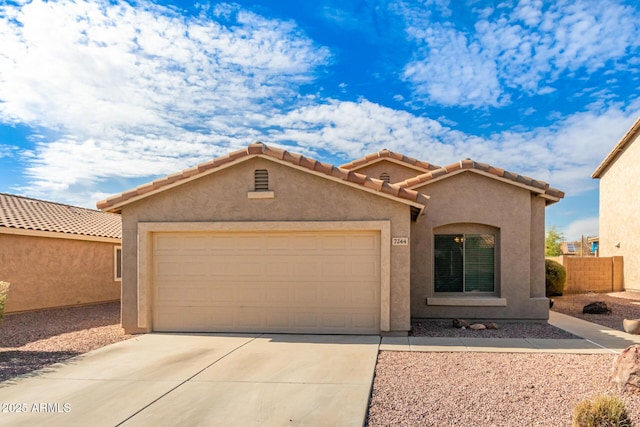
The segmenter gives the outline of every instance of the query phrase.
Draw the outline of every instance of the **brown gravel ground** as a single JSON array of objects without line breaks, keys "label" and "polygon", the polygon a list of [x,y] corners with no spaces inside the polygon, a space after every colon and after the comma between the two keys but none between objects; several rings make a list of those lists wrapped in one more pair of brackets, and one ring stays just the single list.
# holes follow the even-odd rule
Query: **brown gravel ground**
[{"label": "brown gravel ground", "polygon": [[578,339],[579,337],[560,329],[546,323],[522,322],[497,322],[499,329],[487,329],[483,330],[463,329],[453,327],[451,320],[442,321],[436,320],[425,320],[412,324],[411,336],[438,337],[464,337],[487,338],[530,338],[553,339]]},{"label": "brown gravel ground", "polygon": [[[560,297],[553,297],[554,304],[551,310],[568,315],[617,330],[623,331],[622,323],[623,319],[636,319],[640,318],[640,292],[617,292],[607,294],[589,293],[583,294],[567,295]],[[584,306],[595,301],[604,301],[612,311],[610,314],[583,314],[582,310]]]},{"label": "brown gravel ground", "polygon": [[[616,355],[599,355],[496,353],[453,353],[381,352],[378,358],[367,420],[367,426],[445,426],[470,427],[571,426],[572,411],[576,404],[599,394],[616,395],[623,400],[634,424],[640,427],[640,395],[621,394],[608,386],[608,379]],[[638,293],[570,295],[556,298],[553,310],[621,330],[623,318],[640,318]],[[456,329],[448,322],[422,322],[414,324],[412,333],[420,336],[461,336],[519,338],[566,338],[567,333],[547,324],[503,323],[497,331],[477,331]],[[613,311],[611,315],[582,315],[583,306],[594,301],[605,301]]]},{"label": "brown gravel ground", "polygon": [[615,393],[607,387],[607,381],[614,356],[604,355],[478,353],[435,353],[381,352],[378,359],[367,421],[368,426],[501,427],[542,426],[546,427],[571,426],[572,409],[577,403],[603,393],[616,395],[622,398],[635,425],[640,425],[640,396],[622,395]]},{"label": "brown gravel ground", "polygon": [[0,326],[0,382],[62,361],[77,355],[133,337],[125,334],[120,326],[120,303],[111,303],[78,307],[44,310],[40,311],[5,315],[3,322]]}]

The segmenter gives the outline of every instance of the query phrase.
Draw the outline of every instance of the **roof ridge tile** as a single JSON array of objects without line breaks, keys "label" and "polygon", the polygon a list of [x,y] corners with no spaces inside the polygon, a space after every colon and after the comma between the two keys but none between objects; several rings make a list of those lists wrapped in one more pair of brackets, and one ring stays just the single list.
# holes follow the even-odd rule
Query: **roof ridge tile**
[{"label": "roof ridge tile", "polygon": [[398,198],[425,205],[428,200],[427,196],[413,190],[402,188],[395,184],[389,184],[380,180],[355,172],[346,168],[339,167],[279,148],[270,146],[258,141],[251,144],[244,149],[235,151],[221,157],[207,161],[181,171],[139,186],[138,187],[110,197],[97,203],[98,208],[106,210],[148,193],[160,191],[166,186],[188,180],[192,178],[209,172],[226,164],[246,157],[261,156],[269,157],[292,164],[299,167],[348,182],[372,189],[380,193],[388,194]]}]

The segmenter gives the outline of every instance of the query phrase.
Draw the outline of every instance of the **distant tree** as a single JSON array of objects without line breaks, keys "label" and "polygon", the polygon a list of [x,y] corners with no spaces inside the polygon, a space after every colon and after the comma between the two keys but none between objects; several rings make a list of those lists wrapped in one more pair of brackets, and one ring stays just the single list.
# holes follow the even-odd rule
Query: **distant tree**
[{"label": "distant tree", "polygon": [[545,242],[545,256],[557,256],[562,255],[560,244],[565,238],[564,234],[558,230],[556,226],[551,226],[547,231]]}]

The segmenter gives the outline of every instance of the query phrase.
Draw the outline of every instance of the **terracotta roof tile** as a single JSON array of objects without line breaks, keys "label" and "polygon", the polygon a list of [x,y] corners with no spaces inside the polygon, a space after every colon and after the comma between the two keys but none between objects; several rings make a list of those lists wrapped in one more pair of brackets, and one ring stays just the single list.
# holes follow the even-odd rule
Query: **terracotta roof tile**
[{"label": "terracotta roof tile", "polygon": [[121,215],[106,213],[89,209],[14,195],[0,193],[0,228],[5,227],[10,228],[41,231],[110,238],[121,238]]},{"label": "terracotta roof tile", "polygon": [[405,163],[410,166],[426,171],[437,169],[441,167],[430,163],[406,156],[400,153],[393,152],[387,149],[383,149],[376,153],[372,153],[367,155],[362,158],[355,160],[340,166],[341,168],[350,169],[348,170],[358,169],[381,159],[388,158],[396,160]]},{"label": "terracotta roof tile", "polygon": [[161,191],[163,187],[206,173],[211,170],[244,157],[248,157],[257,155],[275,158],[309,170],[361,186],[424,206],[428,203],[428,196],[409,189],[403,189],[396,185],[392,185],[356,172],[338,167],[278,148],[268,146],[259,142],[250,144],[247,148],[233,152],[221,157],[154,181],[124,192],[97,203],[98,209],[118,211],[119,205],[124,204],[128,201],[151,192]]},{"label": "terracotta roof tile", "polygon": [[543,190],[545,195],[559,199],[564,197],[564,193],[560,190],[550,187],[548,183],[501,169],[488,164],[476,162],[470,159],[466,159],[408,179],[397,184],[401,187],[406,188],[412,188],[416,186],[453,173],[460,170],[477,170],[530,187]]}]

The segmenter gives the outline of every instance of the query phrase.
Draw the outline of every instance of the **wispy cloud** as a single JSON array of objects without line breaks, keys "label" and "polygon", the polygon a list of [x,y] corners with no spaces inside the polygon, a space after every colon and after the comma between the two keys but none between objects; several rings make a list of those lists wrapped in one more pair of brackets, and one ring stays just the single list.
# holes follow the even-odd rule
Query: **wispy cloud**
[{"label": "wispy cloud", "polygon": [[514,7],[505,2],[494,8],[476,10],[477,22],[470,28],[458,28],[442,18],[437,9],[425,6],[398,8],[406,16],[408,37],[416,44],[414,60],[407,64],[403,75],[422,99],[446,105],[501,106],[509,102],[509,89],[514,88],[533,94],[546,94],[553,91],[552,85],[562,75],[570,75],[579,71],[589,73],[608,68],[630,68],[628,63],[619,64],[615,61],[638,49],[640,42],[635,36],[640,28],[640,17],[635,9],[613,0],[598,1],[592,0],[545,2],[534,0],[522,0]]},{"label": "wispy cloud", "polygon": [[346,161],[385,148],[442,165],[468,157],[547,181],[571,194],[577,194],[597,188],[598,183],[590,178],[591,174],[610,149],[640,113],[640,104],[624,110],[615,105],[606,110],[577,113],[561,119],[553,127],[542,127],[524,131],[503,131],[485,138],[458,131],[435,120],[392,109],[366,100],[347,102],[333,100],[322,104],[310,105],[272,118],[269,140],[285,144],[296,144],[300,150],[313,154],[319,150],[337,155]]},{"label": "wispy cloud", "polygon": [[285,100],[296,99],[298,86],[313,81],[315,69],[329,59],[329,51],[312,43],[292,22],[267,19],[232,5],[221,5],[198,16],[184,16],[171,9],[143,2],[137,4],[81,1],[43,2],[37,0],[27,4],[0,6],[0,101],[0,120],[6,123],[18,123],[45,128],[62,137],[40,140],[34,147],[27,171],[35,187],[62,189],[81,180],[94,180],[117,174],[129,176],[160,173],[238,145],[251,135],[251,125]]},{"label": "wispy cloud", "polygon": [[598,223],[598,217],[590,217],[586,218],[580,219],[570,223],[561,230],[565,236],[567,241],[580,241],[581,237],[587,237],[598,236],[599,227]]}]

